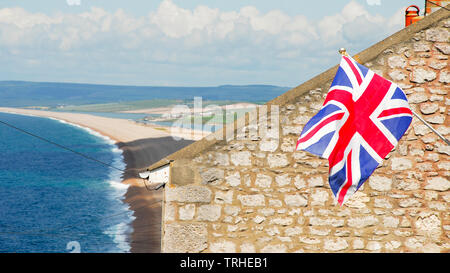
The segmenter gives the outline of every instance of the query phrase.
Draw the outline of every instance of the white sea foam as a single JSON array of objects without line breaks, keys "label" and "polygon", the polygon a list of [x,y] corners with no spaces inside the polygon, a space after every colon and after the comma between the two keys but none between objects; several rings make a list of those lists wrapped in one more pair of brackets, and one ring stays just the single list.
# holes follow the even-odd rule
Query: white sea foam
[{"label": "white sea foam", "polygon": [[117,246],[121,251],[126,252],[130,252],[131,248],[131,247],[128,241],[128,235],[126,234],[130,234],[133,230],[133,229],[129,223],[126,223],[122,222],[107,229],[104,233],[112,237],[114,242],[118,245]]},{"label": "white sea foam", "polygon": [[[129,186],[130,185],[121,183],[123,172],[118,170],[124,170],[126,166],[123,155],[122,150],[116,146],[116,141],[94,130],[77,124],[51,117],[46,117],[30,114],[26,114],[9,111],[7,113],[19,115],[36,117],[52,119],[61,123],[76,127],[82,129],[90,134],[100,138],[106,143],[112,146],[110,151],[115,155],[111,165],[118,169],[112,169],[108,177],[108,183],[112,189],[109,198],[123,200]],[[134,221],[135,217],[128,204],[121,203],[119,210],[119,213],[123,212],[122,222],[108,228],[108,229],[103,232],[111,236],[119,249],[124,252],[129,252],[131,248],[128,238],[133,230],[131,223]]]},{"label": "white sea foam", "polygon": [[[107,136],[103,135],[98,132],[86,127],[59,119],[51,118],[65,124],[71,125],[84,130],[90,134],[100,138],[106,143],[112,146],[110,151],[115,155],[111,164],[111,165],[118,169],[111,169],[107,181],[112,190],[108,196],[112,199],[116,199],[123,200],[128,189],[129,185],[122,183],[122,178],[123,172],[118,170],[124,170],[126,166],[124,159],[122,150],[116,146],[116,142]],[[133,211],[131,211],[129,205],[121,202],[119,213],[123,212],[122,222],[108,228],[104,233],[110,235],[120,250],[124,252],[129,252],[131,248],[128,239],[133,229],[131,224],[134,220]]]}]

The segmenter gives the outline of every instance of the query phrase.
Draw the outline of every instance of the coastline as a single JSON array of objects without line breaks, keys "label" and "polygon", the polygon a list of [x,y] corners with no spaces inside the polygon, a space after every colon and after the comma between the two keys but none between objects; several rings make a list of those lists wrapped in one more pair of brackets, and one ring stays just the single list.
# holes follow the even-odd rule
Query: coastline
[{"label": "coastline", "polygon": [[0,112],[50,118],[55,119],[87,128],[111,139],[122,152],[125,167],[125,171],[122,175],[122,183],[128,185],[123,202],[127,203],[135,218],[131,224],[133,231],[127,239],[131,248],[130,253],[151,253],[160,252],[161,228],[161,204],[163,193],[163,188],[156,191],[148,191],[142,179],[138,178],[138,173],[153,163],[193,142],[193,140],[184,139],[189,137],[198,138],[198,135],[193,134],[187,129],[179,135],[183,140],[175,141],[169,133],[147,126],[138,125],[131,121],[126,120],[101,117],[85,114],[57,112],[0,107]]}]

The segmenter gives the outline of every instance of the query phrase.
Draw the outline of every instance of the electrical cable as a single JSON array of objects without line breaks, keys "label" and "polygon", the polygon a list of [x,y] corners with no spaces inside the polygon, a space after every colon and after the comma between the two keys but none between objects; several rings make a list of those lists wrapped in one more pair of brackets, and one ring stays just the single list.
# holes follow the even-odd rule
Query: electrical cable
[{"label": "electrical cable", "polygon": [[132,172],[134,173],[138,170],[131,170],[121,169],[114,166],[110,164],[97,159],[85,154],[72,149],[66,146],[60,144],[48,139],[30,132],[24,129],[15,126],[7,122],[0,120],[0,123],[4,125],[14,129],[31,136],[39,139],[43,141],[51,144],[76,154],[85,158],[96,162],[106,166],[117,170],[123,172]]},{"label": "electrical cable", "polygon": [[[77,151],[48,139],[30,132],[24,129],[15,126],[7,122],[0,120],[0,123],[11,128],[19,131],[26,134],[39,139],[43,141],[51,144],[76,154],[85,158],[101,164],[111,168],[115,169],[124,173],[130,172],[134,173],[138,172],[139,168],[138,170],[131,170],[121,169],[114,166],[110,164],[97,159],[90,156]],[[152,191],[153,190],[149,189],[145,181],[144,180],[144,185],[148,191]]]}]

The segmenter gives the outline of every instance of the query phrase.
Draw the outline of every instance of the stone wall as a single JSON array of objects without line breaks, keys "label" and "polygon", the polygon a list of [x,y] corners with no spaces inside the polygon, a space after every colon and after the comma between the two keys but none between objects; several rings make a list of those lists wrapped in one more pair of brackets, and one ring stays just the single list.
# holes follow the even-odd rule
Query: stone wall
[{"label": "stone wall", "polygon": [[[279,116],[268,116],[269,124],[277,119],[271,129],[280,129],[252,134],[257,129],[262,129],[261,122],[241,128],[238,135],[227,141],[222,141],[196,156],[189,164],[195,175],[192,181],[173,181],[166,186],[163,210],[163,229],[162,248],[164,252],[448,252],[450,248],[450,180],[450,148],[416,118],[393,152],[389,154],[382,164],[356,194],[343,206],[336,205],[328,182],[328,162],[304,151],[294,151],[296,143],[303,126],[320,108],[331,82],[327,81],[291,102],[279,106]],[[413,38],[390,47],[377,57],[364,64],[375,72],[397,83],[406,93],[411,107],[448,139],[450,132],[449,109],[450,99],[448,95],[450,78],[448,59],[450,53],[449,36],[450,20],[447,18],[416,34]]]}]

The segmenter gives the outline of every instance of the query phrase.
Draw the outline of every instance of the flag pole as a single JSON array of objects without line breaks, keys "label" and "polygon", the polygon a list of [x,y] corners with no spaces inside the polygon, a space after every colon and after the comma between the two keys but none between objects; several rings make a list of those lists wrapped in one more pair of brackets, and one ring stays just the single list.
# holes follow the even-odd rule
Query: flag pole
[{"label": "flag pole", "polygon": [[411,110],[414,115],[415,116],[422,122],[431,130],[438,136],[448,145],[450,145],[450,141],[443,136],[438,132],[427,122],[421,117],[413,111]]},{"label": "flag pole", "polygon": [[[439,137],[448,145],[450,145],[450,141],[443,136],[437,131],[427,122],[420,116],[412,110],[411,111],[412,113],[434,133]],[[340,54],[344,56],[349,56],[345,48],[340,48],[339,51]],[[359,62],[359,60],[354,60],[357,61]]]}]

